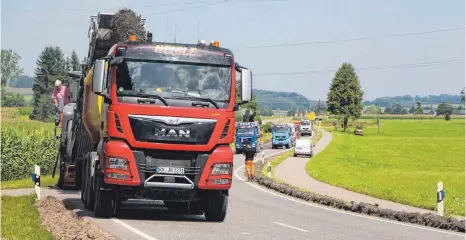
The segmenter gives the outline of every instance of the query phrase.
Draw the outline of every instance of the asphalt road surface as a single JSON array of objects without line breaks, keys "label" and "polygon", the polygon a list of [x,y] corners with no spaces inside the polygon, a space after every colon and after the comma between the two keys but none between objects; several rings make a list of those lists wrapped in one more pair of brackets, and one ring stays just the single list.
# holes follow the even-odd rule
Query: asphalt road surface
[{"label": "asphalt road surface", "polygon": [[[161,202],[158,206],[150,205],[130,205],[128,209],[124,209],[118,218],[110,219],[92,219],[100,226],[120,239],[172,240],[211,239],[279,240],[342,239],[346,240],[355,239],[417,239],[421,240],[432,239],[464,239],[465,234],[424,227],[354,214],[307,203],[303,201],[282,195],[254,184],[246,182],[239,178],[244,178],[244,157],[240,155],[235,155],[234,178],[233,186],[230,192],[229,205],[226,220],[222,223],[214,223],[206,222],[202,216],[180,216],[167,214]],[[73,200],[80,209],[75,210],[92,217],[92,213],[84,210],[79,198]],[[266,156],[280,151],[281,150],[263,150]]]}]

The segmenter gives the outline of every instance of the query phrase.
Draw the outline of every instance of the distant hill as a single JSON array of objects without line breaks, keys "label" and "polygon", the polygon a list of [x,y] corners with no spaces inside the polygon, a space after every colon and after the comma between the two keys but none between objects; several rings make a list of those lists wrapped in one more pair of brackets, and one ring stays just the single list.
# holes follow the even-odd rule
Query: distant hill
[{"label": "distant hill", "polygon": [[414,97],[410,95],[390,97],[381,97],[375,100],[368,100],[364,101],[364,105],[377,105],[381,107],[391,107],[392,103],[397,103],[405,107],[410,107],[418,101],[423,105],[437,105],[443,102],[447,102],[451,103],[455,105],[461,103],[461,95],[440,94],[442,95],[416,96],[418,95],[414,96]]},{"label": "distant hill", "polygon": [[253,93],[255,96],[261,109],[267,108],[271,108],[273,110],[282,110],[286,111],[290,110],[294,108],[299,110],[302,109],[309,110],[316,101],[312,101],[308,99],[304,96],[295,92],[288,92],[272,91],[257,89],[253,89]]}]

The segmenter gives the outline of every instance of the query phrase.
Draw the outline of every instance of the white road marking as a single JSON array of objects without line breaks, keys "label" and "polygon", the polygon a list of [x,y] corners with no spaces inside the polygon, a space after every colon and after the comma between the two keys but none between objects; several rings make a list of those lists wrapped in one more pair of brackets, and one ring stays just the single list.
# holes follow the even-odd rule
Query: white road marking
[{"label": "white road marking", "polygon": [[[401,222],[397,222],[380,218],[372,217],[354,213],[326,207],[312,203],[306,202],[303,200],[285,196],[281,194],[277,193],[272,190],[268,190],[262,187],[246,181],[239,176],[238,171],[242,168],[244,168],[244,164],[235,170],[235,177],[249,185],[257,189],[272,195],[291,201],[301,204],[322,209],[339,213],[367,219],[379,221],[403,226],[415,228],[429,231],[452,235],[457,236],[465,237],[465,234],[458,233],[450,231],[439,230],[434,228],[430,228]],[[278,154],[274,153],[264,157],[266,158]]]},{"label": "white road marking", "polygon": [[144,238],[144,239],[151,240],[157,240],[156,238],[152,237],[137,229],[129,225],[118,219],[112,218],[112,222],[113,221],[119,224],[130,231]]},{"label": "white road marking", "polygon": [[277,222],[272,222],[274,223],[278,225],[279,225],[293,229],[304,232],[310,232],[307,230],[303,229],[292,226],[285,224]]}]

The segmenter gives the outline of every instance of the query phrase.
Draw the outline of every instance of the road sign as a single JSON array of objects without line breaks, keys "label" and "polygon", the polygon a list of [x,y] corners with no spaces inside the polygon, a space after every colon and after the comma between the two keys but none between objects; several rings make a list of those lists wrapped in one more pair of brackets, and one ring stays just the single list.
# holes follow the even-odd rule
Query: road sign
[{"label": "road sign", "polygon": [[308,120],[314,121],[315,119],[315,113],[313,112],[310,113],[306,116],[308,116]]}]

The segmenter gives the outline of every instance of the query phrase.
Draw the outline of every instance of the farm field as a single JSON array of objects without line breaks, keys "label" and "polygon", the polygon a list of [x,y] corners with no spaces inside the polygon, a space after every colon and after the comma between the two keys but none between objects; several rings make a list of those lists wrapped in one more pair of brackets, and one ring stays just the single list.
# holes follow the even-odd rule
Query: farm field
[{"label": "farm field", "polygon": [[[32,109],[28,107],[20,108],[12,108],[4,107],[1,109],[2,123],[2,129],[1,134],[2,142],[1,146],[2,164],[2,171],[1,180],[3,189],[8,188],[17,188],[28,187],[32,182],[30,176],[30,172],[32,172],[34,164],[41,166],[41,173],[45,176],[51,174],[55,161],[58,148],[58,141],[54,139],[53,134],[54,123],[45,123],[28,119]],[[51,184],[57,179],[45,180]]]},{"label": "farm field", "polygon": [[439,120],[382,120],[384,126],[379,134],[376,127],[364,127],[364,137],[355,136],[350,128],[347,133],[332,131],[333,140],[325,150],[308,162],[306,169],[311,176],[321,181],[344,188],[376,197],[427,209],[436,210],[436,183],[442,181],[446,190],[445,209],[446,214],[465,215],[465,163],[464,158],[465,148],[464,119],[452,119],[449,123],[440,118]]}]

